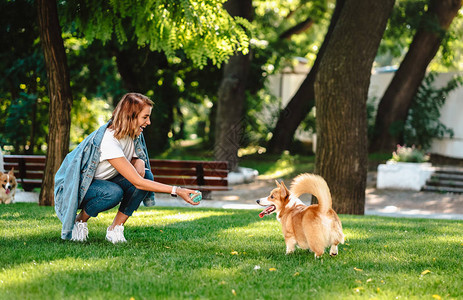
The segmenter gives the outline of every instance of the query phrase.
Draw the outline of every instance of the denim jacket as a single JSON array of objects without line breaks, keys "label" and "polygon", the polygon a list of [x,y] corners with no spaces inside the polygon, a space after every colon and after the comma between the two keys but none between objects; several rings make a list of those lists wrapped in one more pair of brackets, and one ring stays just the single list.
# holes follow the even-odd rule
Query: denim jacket
[{"label": "denim jacket", "polygon": [[[65,240],[71,239],[72,230],[74,225],[78,208],[82,202],[87,191],[94,178],[101,152],[100,147],[106,128],[110,125],[110,121],[92,133],[86,138],[71,152],[66,156],[55,176],[54,194],[55,210],[58,217],[62,223],[62,227],[61,238]],[[149,158],[143,134],[140,134],[134,141],[136,155],[145,162],[145,166],[150,170]],[[154,193],[150,192],[144,202],[146,206],[151,206],[155,204],[154,199]]]}]

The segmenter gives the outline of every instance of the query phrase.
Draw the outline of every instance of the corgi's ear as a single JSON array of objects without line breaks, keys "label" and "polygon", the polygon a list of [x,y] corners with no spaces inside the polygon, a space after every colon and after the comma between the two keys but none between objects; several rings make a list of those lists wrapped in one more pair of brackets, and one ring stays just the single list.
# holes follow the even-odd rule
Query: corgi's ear
[{"label": "corgi's ear", "polygon": [[280,188],[280,182],[279,184],[278,180],[275,180],[275,182],[278,188],[279,186]]},{"label": "corgi's ear", "polygon": [[12,167],[12,168],[9,172],[8,174],[11,175],[15,174],[14,173],[14,167]]},{"label": "corgi's ear", "polygon": [[281,196],[283,197],[287,197],[289,195],[289,191],[285,185],[283,181],[282,180],[280,187]]}]

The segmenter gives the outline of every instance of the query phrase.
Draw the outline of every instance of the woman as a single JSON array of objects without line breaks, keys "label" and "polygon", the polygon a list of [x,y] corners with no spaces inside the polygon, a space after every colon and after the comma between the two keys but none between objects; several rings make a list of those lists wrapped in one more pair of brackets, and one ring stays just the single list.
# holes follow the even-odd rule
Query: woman
[{"label": "woman", "polygon": [[[169,193],[173,196],[179,195],[188,203],[195,205],[200,204],[192,201],[191,197],[196,197],[198,191],[163,184],[153,181],[153,175],[151,171],[146,147],[142,132],[150,123],[150,117],[152,109],[154,103],[146,96],[136,93],[125,94],[114,110],[110,121],[91,134],[72,151],[66,157],[55,176],[55,187],[54,191],[55,211],[63,224],[61,238],[76,241],[85,241],[88,236],[87,220],[91,217],[95,217],[101,212],[111,209],[120,203],[119,209],[112,223],[107,229],[106,239],[113,243],[126,242],[123,232],[125,222],[140,205],[141,201],[145,201],[145,205],[150,206],[154,201],[154,192]],[[76,217],[77,209],[81,209],[80,213]]]}]

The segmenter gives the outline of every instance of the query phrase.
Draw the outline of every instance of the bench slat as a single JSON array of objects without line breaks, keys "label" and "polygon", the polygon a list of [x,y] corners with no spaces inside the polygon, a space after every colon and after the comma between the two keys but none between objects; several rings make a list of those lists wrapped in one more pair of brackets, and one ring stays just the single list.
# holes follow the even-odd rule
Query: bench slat
[{"label": "bench slat", "polygon": [[[154,175],[154,180],[165,184],[176,185],[184,186],[187,185],[197,185],[199,186],[197,178],[189,177],[182,178],[174,177],[162,177]],[[203,182],[205,183],[200,186],[225,186],[229,185],[227,180],[209,179],[205,178]]]},{"label": "bench slat", "polygon": [[198,165],[202,165],[204,169],[211,169],[228,170],[228,166],[227,162],[219,161],[194,161],[184,160],[186,161],[180,160],[167,160],[151,159],[150,162],[151,167],[155,169],[160,167],[175,168],[194,168]]},{"label": "bench slat", "polygon": [[[172,169],[160,168],[157,168],[153,169],[153,174],[157,175],[172,176],[197,176],[197,170],[195,169]],[[203,171],[205,177],[212,177],[227,178],[228,174],[228,171],[222,170],[204,170],[204,173]]]},{"label": "bench slat", "polygon": [[[44,165],[32,164],[26,164],[27,171],[42,171],[42,173],[44,169]],[[10,171],[13,167],[15,171],[19,171],[19,163],[5,163],[4,166],[5,171]]]},{"label": "bench slat", "polygon": [[26,163],[27,162],[43,163],[44,165],[46,157],[42,155],[4,155],[4,162],[17,162],[21,159],[24,159]]}]

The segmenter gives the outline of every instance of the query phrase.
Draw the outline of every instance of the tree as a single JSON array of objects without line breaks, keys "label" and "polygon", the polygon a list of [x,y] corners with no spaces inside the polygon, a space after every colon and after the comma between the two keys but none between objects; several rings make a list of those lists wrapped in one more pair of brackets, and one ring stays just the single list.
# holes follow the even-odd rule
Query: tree
[{"label": "tree", "polygon": [[319,65],[324,53],[345,1],[343,0],[338,0],[335,7],[329,27],[319,51],[316,59],[309,73],[300,86],[298,90],[284,109],[280,114],[276,125],[272,132],[273,134],[268,144],[268,152],[279,154],[285,150],[289,149],[293,140],[294,134],[298,127],[313,107],[315,103],[314,84],[317,73],[319,69]]},{"label": "tree", "polygon": [[70,112],[72,105],[72,98],[67,60],[61,35],[61,28],[59,22],[56,1],[44,0],[38,0],[37,4],[41,43],[43,48],[47,72],[49,91],[50,104],[49,113],[49,123],[48,146],[44,174],[39,201],[39,205],[54,205],[54,176],[64,158],[68,152],[69,147],[70,125]]},{"label": "tree", "polygon": [[423,15],[420,26],[416,33],[405,57],[384,94],[378,107],[373,138],[370,147],[370,151],[384,151],[389,152],[395,149],[396,145],[402,142],[403,127],[407,118],[409,110],[415,95],[425,75],[427,67],[436,54],[449,27],[462,5],[462,0],[430,0],[427,12]]},{"label": "tree", "polygon": [[338,213],[359,214],[364,214],[367,167],[367,129],[366,104],[372,65],[383,33],[386,27],[387,20],[393,7],[394,0],[373,1],[367,0],[345,2],[326,49],[321,61],[315,82],[315,95],[317,111],[317,143],[316,172],[325,178],[330,187],[333,199],[333,207]]},{"label": "tree", "polygon": [[[235,170],[238,165],[237,154],[240,147],[243,134],[244,103],[246,98],[245,91],[250,64],[250,54],[246,55],[239,53],[235,53],[224,67],[223,78],[219,90],[216,124],[216,134],[214,150],[215,150],[215,159],[229,161],[229,170]],[[251,21],[252,17],[253,9],[251,0],[241,1],[235,0],[231,0],[225,3],[226,8],[232,16],[239,16]]]}]

